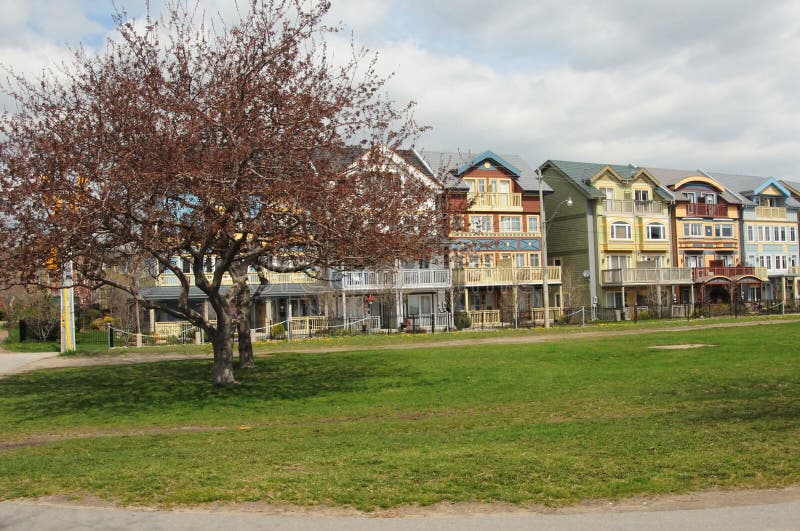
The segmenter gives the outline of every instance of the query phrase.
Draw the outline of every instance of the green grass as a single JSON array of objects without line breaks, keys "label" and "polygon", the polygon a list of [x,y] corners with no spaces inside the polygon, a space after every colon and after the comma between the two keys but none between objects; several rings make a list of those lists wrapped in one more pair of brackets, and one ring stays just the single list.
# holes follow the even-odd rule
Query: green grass
[{"label": "green grass", "polygon": [[[497,501],[562,505],[582,500],[693,491],[712,488],[777,487],[800,483],[800,372],[795,347],[800,323],[651,334],[627,337],[518,345],[489,345],[303,355],[279,354],[257,360],[256,370],[236,372],[242,384],[228,389],[210,386],[210,361],[170,362],[34,372],[0,380],[0,440],[10,442],[58,435],[66,439],[4,450],[0,459],[0,499],[58,494],[91,494],[123,503],[172,506],[256,500],[304,505],[352,506],[363,509],[445,501]],[[675,343],[709,343],[717,346],[691,350],[651,350],[648,346]]]},{"label": "green grass", "polygon": [[[19,328],[12,328],[8,330],[8,336],[3,343],[2,347],[7,350],[15,352],[58,352],[60,349],[60,341],[37,341],[33,340],[19,341]],[[89,331],[81,331],[77,332],[76,341],[76,351],[69,353],[70,355],[95,354],[108,351],[107,344],[106,332],[98,330],[93,330]]]}]

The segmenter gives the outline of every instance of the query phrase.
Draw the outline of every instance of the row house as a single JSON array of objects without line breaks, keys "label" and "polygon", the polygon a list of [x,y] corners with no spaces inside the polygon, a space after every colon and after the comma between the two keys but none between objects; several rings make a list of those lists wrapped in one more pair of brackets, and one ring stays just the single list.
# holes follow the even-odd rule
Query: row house
[{"label": "row house", "polygon": [[[386,151],[386,163],[392,170],[427,183],[442,199],[441,204],[454,214],[450,239],[438,256],[401,260],[386,268],[357,270],[327,270],[313,278],[303,273],[269,273],[267,287],[255,292],[261,281],[253,271],[248,282],[258,299],[249,318],[255,330],[269,330],[271,326],[291,320],[292,331],[299,336],[333,324],[356,329],[394,329],[408,325],[427,330],[452,328],[453,310],[469,312],[473,326],[496,326],[524,319],[541,319],[543,281],[546,276],[551,287],[551,303],[556,317],[561,304],[560,267],[551,267],[544,271],[541,256],[541,230],[538,182],[534,169],[518,156],[496,154],[488,150],[476,156],[453,152],[419,152],[412,150]],[[146,297],[164,302],[176,301],[180,289],[177,276],[164,270],[144,293]],[[150,317],[154,332],[174,333],[184,326],[165,313],[152,311]],[[199,290],[193,287],[188,295],[198,311],[213,320],[212,310]],[[191,266],[187,261],[183,268],[188,274]],[[545,184],[542,192],[551,193],[550,188]],[[224,278],[222,284],[231,284],[230,278]],[[214,263],[208,263],[210,276]]]},{"label": "row house", "polygon": [[[548,228],[549,258],[552,264],[562,266],[571,306],[588,305],[622,309],[642,305],[658,305],[674,297],[677,287],[692,285],[691,271],[678,267],[671,249],[673,228],[670,217],[670,206],[674,198],[647,169],[631,166],[551,160],[539,167],[544,179],[554,191],[545,201],[547,212],[552,212],[552,224]],[[568,197],[574,198],[570,208],[560,208]]]},{"label": "row house", "polygon": [[560,211],[548,233],[549,256],[565,266],[564,276],[571,275],[577,305],[596,305],[617,308],[709,302],[730,303],[734,301],[788,300],[796,297],[798,267],[798,203],[787,187],[774,179],[689,170],[559,161],[548,161],[539,168],[555,192],[546,200],[548,212],[568,194],[579,195],[582,199],[571,212]]},{"label": "row house", "polygon": [[[437,174],[443,183],[446,209],[452,213],[448,262],[453,273],[454,310],[468,312],[474,325],[486,324],[515,323],[521,320],[543,320],[543,282],[551,286],[550,304],[553,318],[559,316],[562,303],[560,267],[546,267],[542,260],[542,237],[539,194],[540,183],[535,170],[519,156],[486,151],[476,155],[456,152],[426,152],[422,154],[429,167],[438,169]],[[553,190],[542,182],[542,194],[550,194]]]}]

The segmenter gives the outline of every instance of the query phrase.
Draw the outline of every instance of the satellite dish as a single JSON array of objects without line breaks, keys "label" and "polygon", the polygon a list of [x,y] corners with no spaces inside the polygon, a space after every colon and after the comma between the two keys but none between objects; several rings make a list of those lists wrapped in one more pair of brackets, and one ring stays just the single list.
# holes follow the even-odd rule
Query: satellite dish
[{"label": "satellite dish", "polygon": [[588,280],[590,277],[590,271],[588,270],[584,270],[582,274],[583,278]]}]

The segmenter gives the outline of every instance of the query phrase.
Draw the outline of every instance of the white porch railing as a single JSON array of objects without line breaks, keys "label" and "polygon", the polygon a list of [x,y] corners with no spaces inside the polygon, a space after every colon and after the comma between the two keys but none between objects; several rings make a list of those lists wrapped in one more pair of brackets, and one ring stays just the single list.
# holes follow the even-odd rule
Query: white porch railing
[{"label": "white porch railing", "polygon": [[658,201],[617,200],[613,199],[603,199],[603,210],[607,213],[614,213],[661,214],[665,213],[665,205]]},{"label": "white porch railing", "polygon": [[[543,284],[543,267],[496,267],[494,268],[471,268],[453,269],[453,276],[454,284],[470,286]],[[548,284],[561,282],[561,268],[556,266],[548,266]]]},{"label": "white porch railing", "polygon": [[632,284],[643,284],[647,285],[664,284],[692,284],[692,268],[618,268],[616,269],[607,269],[601,271],[601,279],[603,284],[617,285]]},{"label": "white porch railing", "polygon": [[444,289],[450,287],[452,275],[450,269],[405,269],[403,270],[369,271],[347,271],[341,274],[340,285],[343,291],[378,291],[388,289]]},{"label": "white porch railing", "polygon": [[[266,276],[267,280],[270,284],[310,284],[319,281],[301,272],[284,273],[268,272]],[[159,275],[155,283],[156,286],[169,287],[176,287],[181,286],[179,277],[171,272],[166,272]],[[248,284],[255,285],[260,285],[260,280],[259,275],[253,271],[248,274]],[[195,285],[195,277],[193,273],[184,273],[190,286]],[[232,278],[226,273],[222,278],[222,285],[232,285]],[[213,273],[206,273],[205,276],[210,283],[213,278]]]},{"label": "white porch railing", "polygon": [[468,312],[471,322],[471,327],[492,326],[501,326],[500,310],[469,310]]},{"label": "white porch railing", "polygon": [[470,209],[475,211],[484,210],[519,210],[522,208],[521,193],[469,193],[467,199],[471,202]]},{"label": "white porch railing", "polygon": [[760,219],[786,220],[787,212],[786,207],[779,207],[757,206],[756,209],[756,217]]}]

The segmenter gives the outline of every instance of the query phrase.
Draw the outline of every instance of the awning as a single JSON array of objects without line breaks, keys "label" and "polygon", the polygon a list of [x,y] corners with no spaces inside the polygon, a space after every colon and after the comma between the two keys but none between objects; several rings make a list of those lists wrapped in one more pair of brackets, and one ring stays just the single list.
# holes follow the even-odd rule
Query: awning
[{"label": "awning", "polygon": [[731,279],[725,276],[721,275],[708,275],[703,277],[696,279],[696,283],[708,285],[731,285]]},{"label": "awning", "polygon": [[753,275],[738,275],[731,278],[731,281],[735,284],[761,284],[764,282],[757,277]]}]

